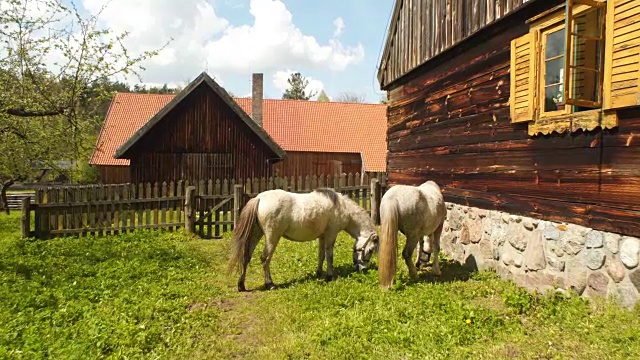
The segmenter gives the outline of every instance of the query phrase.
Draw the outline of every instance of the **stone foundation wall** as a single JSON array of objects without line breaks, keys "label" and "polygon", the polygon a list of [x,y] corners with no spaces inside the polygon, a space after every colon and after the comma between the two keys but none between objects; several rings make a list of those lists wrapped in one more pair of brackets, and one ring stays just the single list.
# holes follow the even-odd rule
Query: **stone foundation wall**
[{"label": "stone foundation wall", "polygon": [[633,307],[640,297],[640,269],[639,265],[640,239],[596,230],[573,224],[537,220],[532,218],[512,215],[506,213],[447,203],[448,214],[441,240],[441,248],[450,258],[480,269],[494,268],[502,277],[511,279],[518,284],[532,290],[536,289],[542,291],[555,288],[565,291],[571,290],[580,295],[588,297],[600,296],[609,298],[628,308]]}]

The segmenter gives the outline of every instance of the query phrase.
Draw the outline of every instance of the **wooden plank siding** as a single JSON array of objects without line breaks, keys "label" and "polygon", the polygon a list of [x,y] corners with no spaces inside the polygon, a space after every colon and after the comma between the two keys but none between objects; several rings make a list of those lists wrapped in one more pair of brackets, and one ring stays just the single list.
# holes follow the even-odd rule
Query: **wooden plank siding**
[{"label": "wooden plank siding", "polygon": [[360,153],[336,153],[314,152],[295,152],[289,151],[285,160],[274,164],[272,172],[274,176],[287,177],[307,176],[311,174],[316,175],[333,175],[337,173],[362,173],[362,161]]},{"label": "wooden plank siding", "polygon": [[420,73],[410,78],[404,78],[389,89],[388,168],[390,184],[418,184],[431,179],[443,187],[447,201],[555,221],[566,221],[607,231],[640,236],[640,140],[640,109],[634,108],[618,111],[618,128],[530,137],[527,132],[527,124],[510,122],[510,41],[527,33],[528,27],[524,21],[511,21],[508,27],[494,29],[494,35],[435,65],[419,69]]},{"label": "wooden plank siding", "polygon": [[388,33],[378,77],[383,87],[398,79],[428,60],[447,50],[484,27],[502,18],[507,14],[519,8],[524,4],[533,0],[406,0],[397,0]]},{"label": "wooden plank siding", "polygon": [[127,183],[131,181],[130,174],[130,170],[129,166],[100,165],[97,166],[98,175],[98,179],[100,183],[105,184],[116,184]]},{"label": "wooden plank siding", "polygon": [[182,180],[195,181],[212,178],[241,178],[270,176],[270,168],[276,156],[262,140],[212,91],[201,85],[160,122],[155,126],[132,148],[130,166],[131,182],[175,181]]}]

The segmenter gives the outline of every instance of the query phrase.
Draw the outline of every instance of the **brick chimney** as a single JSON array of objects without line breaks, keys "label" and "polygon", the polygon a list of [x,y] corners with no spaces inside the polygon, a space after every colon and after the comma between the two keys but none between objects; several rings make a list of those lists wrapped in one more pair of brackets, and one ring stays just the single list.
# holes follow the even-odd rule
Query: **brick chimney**
[{"label": "brick chimney", "polygon": [[254,73],[252,80],[252,118],[259,126],[263,126],[263,73]]}]

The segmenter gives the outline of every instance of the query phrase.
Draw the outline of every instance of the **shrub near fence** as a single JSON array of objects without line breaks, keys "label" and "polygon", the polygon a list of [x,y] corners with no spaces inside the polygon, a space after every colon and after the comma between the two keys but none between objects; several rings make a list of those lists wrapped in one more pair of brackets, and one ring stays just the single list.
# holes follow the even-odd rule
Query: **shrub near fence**
[{"label": "shrub near fence", "polygon": [[[26,199],[22,202],[23,216],[23,235],[41,238],[76,235],[108,235],[141,230],[162,229],[172,231],[185,227],[187,231],[195,233],[204,238],[220,238],[222,234],[233,229],[234,222],[245,201],[261,192],[272,189],[282,189],[294,192],[309,192],[320,187],[330,187],[348,196],[368,211],[372,212],[371,185],[367,174],[356,174],[310,176],[293,178],[254,178],[241,181],[227,180],[211,180],[192,183],[185,181],[156,183],[57,187],[36,190],[33,205]],[[30,223],[30,211],[34,211],[33,232]],[[380,184],[376,177],[375,184]]]}]

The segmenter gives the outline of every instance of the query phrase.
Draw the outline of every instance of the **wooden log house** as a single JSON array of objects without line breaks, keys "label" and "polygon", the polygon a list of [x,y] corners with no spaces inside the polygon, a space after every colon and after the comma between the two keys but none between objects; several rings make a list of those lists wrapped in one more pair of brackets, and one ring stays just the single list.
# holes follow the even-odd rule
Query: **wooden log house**
[{"label": "wooden log house", "polygon": [[577,225],[625,235],[640,236],[640,0],[396,0],[378,74],[379,81],[389,98],[388,133],[388,171],[390,184],[417,184],[433,179],[442,187],[448,202]]}]

